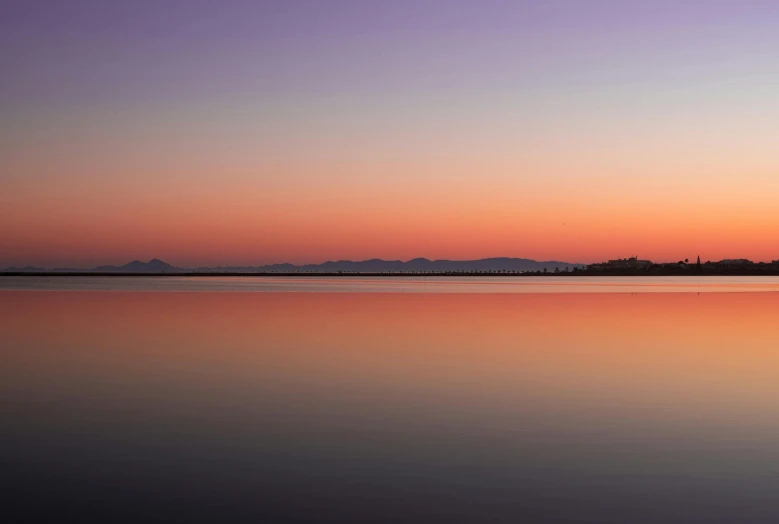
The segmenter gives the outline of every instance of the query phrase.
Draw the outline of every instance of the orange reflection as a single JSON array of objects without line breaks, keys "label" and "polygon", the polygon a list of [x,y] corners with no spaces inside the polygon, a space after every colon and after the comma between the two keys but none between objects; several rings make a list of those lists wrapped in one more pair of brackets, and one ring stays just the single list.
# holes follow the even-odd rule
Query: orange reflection
[{"label": "orange reflection", "polygon": [[469,402],[487,398],[497,404],[533,401],[544,406],[588,405],[604,414],[625,408],[689,412],[718,414],[724,405],[739,406],[727,415],[756,417],[779,404],[779,355],[775,351],[779,335],[779,293],[634,294],[450,294],[160,293],[4,292],[0,305],[0,328],[6,372],[82,375],[114,374],[159,383],[182,380],[276,384],[282,388],[294,383],[305,389],[354,387]]}]

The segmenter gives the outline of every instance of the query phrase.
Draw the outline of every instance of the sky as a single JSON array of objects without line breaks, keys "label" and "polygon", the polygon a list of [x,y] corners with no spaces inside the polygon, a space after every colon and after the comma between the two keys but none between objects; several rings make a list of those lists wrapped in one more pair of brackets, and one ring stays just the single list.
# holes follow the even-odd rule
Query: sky
[{"label": "sky", "polygon": [[178,266],[310,263],[341,259],[469,259],[504,256],[586,263],[633,255],[658,261],[779,258],[779,66],[779,3],[770,1],[422,1],[200,1],[139,0],[134,2],[9,0],[0,7],[0,266],[85,267],[159,258]]}]

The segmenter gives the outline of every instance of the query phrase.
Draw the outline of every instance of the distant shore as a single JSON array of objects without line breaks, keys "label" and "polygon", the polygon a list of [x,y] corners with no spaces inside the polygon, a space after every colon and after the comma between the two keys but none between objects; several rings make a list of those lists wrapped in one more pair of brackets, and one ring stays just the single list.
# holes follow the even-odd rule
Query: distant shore
[{"label": "distant shore", "polygon": [[416,278],[433,277],[482,277],[486,278],[503,277],[519,278],[540,277],[558,277],[562,278],[579,277],[617,276],[622,277],[656,277],[679,276],[699,277],[706,276],[779,276],[779,269],[768,269],[754,270],[733,268],[726,270],[708,270],[680,269],[676,271],[663,270],[659,271],[594,271],[582,270],[566,272],[526,272],[522,273],[500,272],[410,272],[406,273],[352,272],[223,272],[152,272],[146,273],[110,272],[0,272],[0,277],[291,277],[295,278],[360,277],[385,278],[412,277]]}]

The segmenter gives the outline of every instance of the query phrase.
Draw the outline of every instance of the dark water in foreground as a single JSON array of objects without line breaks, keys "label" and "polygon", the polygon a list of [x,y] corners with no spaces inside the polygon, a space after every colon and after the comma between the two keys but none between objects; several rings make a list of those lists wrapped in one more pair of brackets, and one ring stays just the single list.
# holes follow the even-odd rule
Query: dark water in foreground
[{"label": "dark water in foreground", "polygon": [[0,291],[0,475],[5,486],[3,509],[13,523],[53,515],[57,521],[237,521],[272,522],[332,520],[414,522],[779,522],[779,292],[652,293],[365,293],[34,291]]}]

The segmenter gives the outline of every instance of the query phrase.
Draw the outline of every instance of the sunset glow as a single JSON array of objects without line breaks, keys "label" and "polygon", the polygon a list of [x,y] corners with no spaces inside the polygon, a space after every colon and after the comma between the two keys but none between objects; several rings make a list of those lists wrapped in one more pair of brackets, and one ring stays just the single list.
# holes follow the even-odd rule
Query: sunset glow
[{"label": "sunset glow", "polygon": [[118,3],[81,0],[47,5],[15,1],[0,18],[0,107],[0,266],[87,267],[159,258],[178,266],[310,263],[342,259],[470,259],[503,256],[585,263],[632,255],[653,260],[747,258],[766,261],[779,259],[779,162],[777,156],[779,109],[779,5],[771,2],[438,2],[197,2],[178,9],[175,2]]}]

